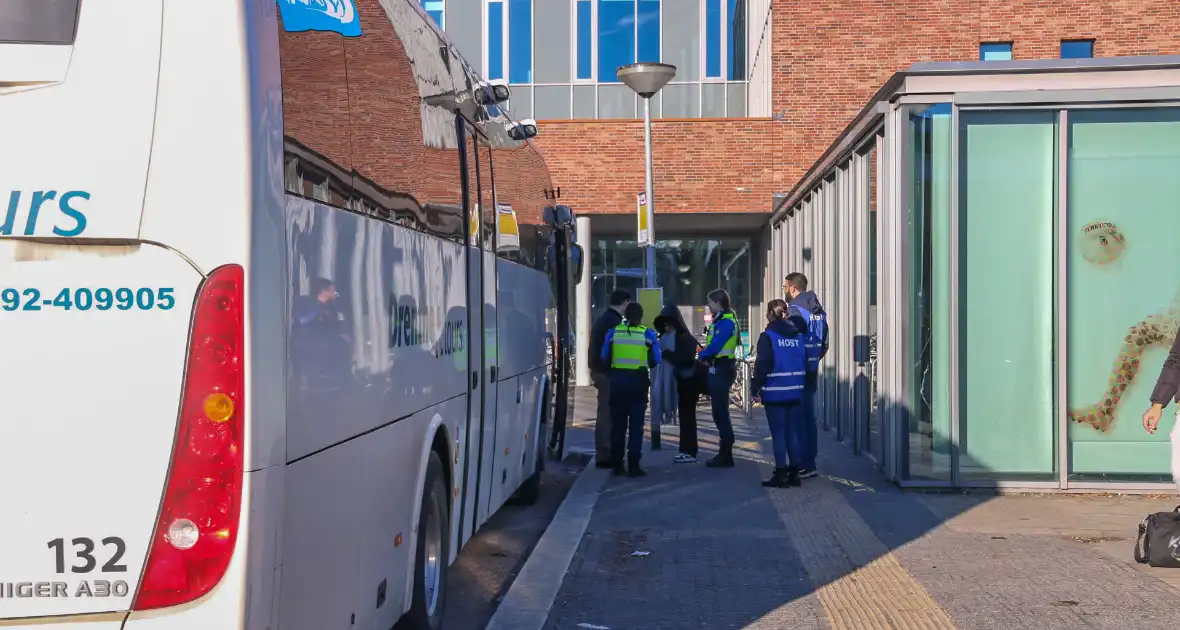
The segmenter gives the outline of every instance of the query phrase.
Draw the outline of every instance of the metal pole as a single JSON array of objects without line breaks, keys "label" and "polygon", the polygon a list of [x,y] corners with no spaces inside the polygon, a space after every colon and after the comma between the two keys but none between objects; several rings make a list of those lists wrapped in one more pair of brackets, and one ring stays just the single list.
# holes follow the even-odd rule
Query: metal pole
[{"label": "metal pole", "polygon": [[646,248],[645,266],[646,288],[656,288],[656,251],[655,247],[653,179],[650,98],[644,98],[644,128],[646,193],[647,207],[646,211],[649,232],[652,237],[652,244]]},{"label": "metal pole", "polygon": [[[645,279],[647,288],[656,288],[656,252],[655,243],[652,153],[650,104],[650,98],[643,98],[644,104],[645,177],[647,206],[646,211],[647,223],[652,242],[645,250]],[[657,414],[653,412],[651,424],[651,450],[661,450],[661,419]],[[659,413],[663,413],[662,408]]]}]

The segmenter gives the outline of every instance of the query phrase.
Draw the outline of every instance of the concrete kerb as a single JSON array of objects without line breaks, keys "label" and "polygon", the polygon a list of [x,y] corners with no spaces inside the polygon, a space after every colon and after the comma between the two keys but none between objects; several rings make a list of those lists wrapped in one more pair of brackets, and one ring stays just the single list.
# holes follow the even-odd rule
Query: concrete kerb
[{"label": "concrete kerb", "polygon": [[610,470],[597,468],[592,456],[583,471],[563,501],[554,517],[501,602],[485,630],[542,630],[561,587],[568,569],[584,535],[599,495],[609,475]]}]

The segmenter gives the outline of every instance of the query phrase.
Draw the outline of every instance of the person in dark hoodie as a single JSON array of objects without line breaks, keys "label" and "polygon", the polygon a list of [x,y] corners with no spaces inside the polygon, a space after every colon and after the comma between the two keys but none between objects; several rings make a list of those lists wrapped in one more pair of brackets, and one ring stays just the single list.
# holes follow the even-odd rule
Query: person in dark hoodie
[{"label": "person in dark hoodie", "polygon": [[750,387],[753,398],[763,403],[772,439],[775,467],[772,477],[761,485],[768,487],[796,487],[800,485],[800,464],[806,458],[803,407],[807,360],[807,322],[783,300],[776,299],[769,302],[767,308],[767,327],[758,340],[754,372]]},{"label": "person in dark hoodie", "polygon": [[597,403],[595,423],[596,468],[613,468],[612,439],[612,414],[610,404],[610,365],[602,359],[599,352],[609,331],[620,325],[624,320],[623,312],[631,302],[631,294],[623,290],[614,290],[609,297],[609,305],[592,324],[589,342],[589,352],[588,361],[593,384],[597,391]]},{"label": "person in dark hoodie", "polygon": [[686,325],[679,308],[671,304],[664,307],[654,321],[654,327],[661,334],[674,335],[674,350],[663,352],[662,359],[673,367],[677,388],[677,406],[679,425],[679,452],[672,460],[677,463],[692,463],[697,461],[698,451],[698,438],[696,413],[698,400],[703,391],[703,371],[698,368],[697,355],[699,344]]},{"label": "person in dark hoodie", "polygon": [[803,403],[806,435],[804,460],[801,466],[800,477],[805,478],[816,476],[816,457],[818,453],[818,431],[815,410],[815,399],[818,386],[818,371],[819,363],[826,354],[829,346],[829,331],[826,314],[815,293],[808,289],[808,280],[804,274],[795,271],[786,276],[784,290],[791,308],[807,322],[808,329],[807,354],[807,371]]}]

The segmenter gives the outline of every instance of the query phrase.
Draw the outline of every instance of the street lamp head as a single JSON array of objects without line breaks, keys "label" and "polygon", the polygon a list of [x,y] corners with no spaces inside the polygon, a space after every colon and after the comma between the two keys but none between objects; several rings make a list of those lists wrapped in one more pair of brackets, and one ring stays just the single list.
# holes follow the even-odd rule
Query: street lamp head
[{"label": "street lamp head", "polygon": [[644,98],[650,98],[675,77],[677,69],[674,65],[654,62],[640,62],[620,67],[616,70],[618,78],[640,96]]}]

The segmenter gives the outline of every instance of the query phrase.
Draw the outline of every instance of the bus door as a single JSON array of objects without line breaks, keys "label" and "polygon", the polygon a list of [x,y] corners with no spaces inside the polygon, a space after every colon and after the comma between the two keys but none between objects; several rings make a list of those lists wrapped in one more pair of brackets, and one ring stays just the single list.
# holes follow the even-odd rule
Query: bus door
[{"label": "bus door", "polygon": [[468,414],[465,433],[462,439],[463,460],[462,505],[456,507],[457,519],[453,519],[458,528],[458,549],[473,535],[481,521],[477,512],[479,503],[483,445],[484,391],[487,387],[484,366],[483,329],[483,233],[479,214],[480,203],[475,132],[460,119],[460,144],[465,146],[461,162],[464,169],[465,192],[464,196],[467,231],[466,264],[467,294],[466,368],[468,376]]},{"label": "bus door", "polygon": [[495,204],[491,152],[486,144],[478,141],[478,178],[483,249],[481,255],[483,261],[482,270],[483,370],[486,381],[483,390],[483,459],[481,471],[479,520],[477,526],[485,522],[502,503],[498,489],[501,481],[498,475],[500,454],[497,449],[499,382],[502,376],[500,356],[503,350],[499,347],[497,303],[497,270],[495,220]]}]

